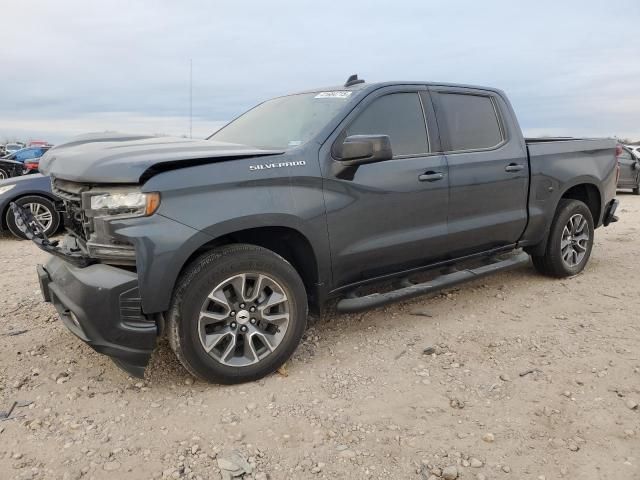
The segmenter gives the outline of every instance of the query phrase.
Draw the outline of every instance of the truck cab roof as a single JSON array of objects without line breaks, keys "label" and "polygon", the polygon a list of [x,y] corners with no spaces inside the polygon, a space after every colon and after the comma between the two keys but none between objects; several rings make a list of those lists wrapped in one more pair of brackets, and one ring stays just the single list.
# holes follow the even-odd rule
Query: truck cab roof
[{"label": "truck cab roof", "polygon": [[412,80],[408,81],[389,81],[368,83],[365,81],[351,85],[336,85],[319,88],[308,89],[290,94],[291,95],[329,91],[351,91],[366,94],[381,88],[394,86],[409,85],[413,86],[422,85],[429,87],[441,87],[482,90],[499,94],[504,94],[501,90],[496,88],[476,85],[429,81],[419,81]]}]

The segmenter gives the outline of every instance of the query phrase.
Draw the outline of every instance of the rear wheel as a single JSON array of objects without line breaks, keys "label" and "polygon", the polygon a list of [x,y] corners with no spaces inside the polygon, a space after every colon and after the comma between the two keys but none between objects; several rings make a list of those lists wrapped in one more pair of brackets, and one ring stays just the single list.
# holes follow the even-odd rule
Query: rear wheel
[{"label": "rear wheel", "polygon": [[562,199],[559,204],[551,227],[545,254],[541,256],[532,256],[533,264],[539,272],[549,276],[558,277],[568,277],[576,275],[584,269],[589,259],[592,250],[594,237],[594,225],[592,216],[588,207],[582,201],[567,199]]},{"label": "rear wheel", "polygon": [[168,334],[170,345],[185,368],[192,374],[205,380],[217,383],[232,384],[256,380],[276,370],[293,354],[305,330],[307,317],[307,298],[302,280],[292,265],[272,251],[257,246],[240,244],[217,248],[195,260],[181,277],[175,292],[169,316]]},{"label": "rear wheel", "polygon": [[[35,219],[40,225],[47,236],[54,234],[58,229],[60,225],[60,216],[55,207],[53,202],[46,198],[38,196],[27,196],[21,198],[16,201],[17,204],[30,210]],[[8,208],[5,219],[7,227],[12,234],[18,238],[24,239],[25,237],[17,226],[15,220],[12,210]]]}]

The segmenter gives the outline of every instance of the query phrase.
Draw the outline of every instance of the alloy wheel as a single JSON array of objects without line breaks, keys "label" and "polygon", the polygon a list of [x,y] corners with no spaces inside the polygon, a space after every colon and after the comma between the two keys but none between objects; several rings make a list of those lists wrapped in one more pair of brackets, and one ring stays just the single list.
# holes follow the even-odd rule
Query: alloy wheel
[{"label": "alloy wheel", "polygon": [[290,302],[284,289],[277,281],[267,275],[256,273],[241,273],[225,280],[215,287],[204,302],[199,313],[198,328],[201,343],[207,354],[224,365],[242,367],[257,363],[275,351],[283,340],[289,325],[290,313]]},{"label": "alloy wheel", "polygon": [[51,212],[49,208],[42,204],[38,203],[29,203],[24,206],[29,208],[31,213],[35,220],[45,232],[51,227],[53,220],[53,212]]},{"label": "alloy wheel", "polygon": [[581,263],[585,258],[589,244],[590,236],[588,222],[582,214],[574,214],[568,221],[563,230],[560,248],[563,262],[568,266],[573,268]]}]

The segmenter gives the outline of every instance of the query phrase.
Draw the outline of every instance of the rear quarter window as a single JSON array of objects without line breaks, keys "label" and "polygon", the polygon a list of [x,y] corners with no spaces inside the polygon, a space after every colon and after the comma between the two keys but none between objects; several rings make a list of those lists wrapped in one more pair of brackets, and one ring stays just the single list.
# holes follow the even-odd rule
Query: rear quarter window
[{"label": "rear quarter window", "polygon": [[493,101],[490,96],[470,94],[446,93],[440,92],[438,98],[440,107],[437,112],[438,120],[444,127],[448,141],[448,151],[457,151],[486,149],[494,147],[502,143],[504,137]]}]

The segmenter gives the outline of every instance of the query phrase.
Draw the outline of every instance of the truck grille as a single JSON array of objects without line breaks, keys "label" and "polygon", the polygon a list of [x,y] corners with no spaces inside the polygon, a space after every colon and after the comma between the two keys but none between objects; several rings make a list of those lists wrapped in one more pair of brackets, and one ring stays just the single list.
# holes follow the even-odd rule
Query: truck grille
[{"label": "truck grille", "polygon": [[52,177],[51,181],[52,185],[52,192],[57,196],[64,200],[72,202],[77,202],[80,206],[82,192],[87,190],[89,187],[85,185],[73,182],[66,181],[58,179]]},{"label": "truck grille", "polygon": [[51,177],[52,193],[62,200],[65,208],[64,219],[65,227],[70,230],[86,242],[92,232],[92,227],[82,208],[82,193],[90,188],[88,185],[59,179]]}]

